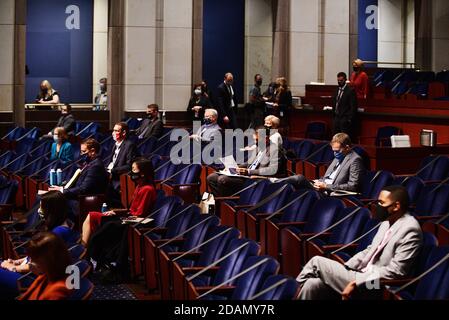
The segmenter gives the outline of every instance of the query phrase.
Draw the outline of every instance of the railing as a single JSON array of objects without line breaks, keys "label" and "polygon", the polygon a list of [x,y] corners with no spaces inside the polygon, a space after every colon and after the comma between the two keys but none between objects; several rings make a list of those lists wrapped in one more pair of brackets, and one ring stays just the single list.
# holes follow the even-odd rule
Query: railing
[{"label": "railing", "polygon": [[390,62],[372,61],[364,61],[365,66],[366,65],[368,64],[383,65],[395,65],[408,66],[412,69],[414,69],[416,65],[416,63],[412,62]]},{"label": "railing", "polygon": [[[57,104],[53,104],[35,103],[27,103],[29,104],[25,104],[25,109],[30,110],[36,109],[36,107],[52,107],[50,108],[58,111],[59,107],[66,105],[61,103]],[[107,108],[107,104],[84,103],[83,103],[79,104],[70,104],[73,110],[74,109],[81,109],[90,108],[94,110],[94,108],[98,107],[101,109],[100,110],[105,108],[106,106]]]}]

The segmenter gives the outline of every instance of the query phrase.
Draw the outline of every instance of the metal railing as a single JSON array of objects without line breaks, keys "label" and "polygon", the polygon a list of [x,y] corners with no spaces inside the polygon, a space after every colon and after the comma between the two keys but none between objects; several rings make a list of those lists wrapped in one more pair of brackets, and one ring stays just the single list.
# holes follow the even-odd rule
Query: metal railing
[{"label": "metal railing", "polygon": [[414,69],[416,67],[416,63],[412,62],[391,62],[373,61],[364,61],[365,66],[366,65],[369,65],[374,64],[378,66],[379,65],[395,65],[408,66],[412,69]]},{"label": "metal railing", "polygon": [[[52,110],[59,110],[59,107],[66,105],[61,103],[57,104],[53,104],[35,103],[28,103],[24,105],[26,110],[32,110],[37,108],[35,107],[51,107]],[[73,110],[74,109],[83,109],[88,108],[93,109],[93,107],[100,107],[100,109],[102,109],[108,105],[106,104],[86,103],[82,103],[78,104],[70,104]]]}]

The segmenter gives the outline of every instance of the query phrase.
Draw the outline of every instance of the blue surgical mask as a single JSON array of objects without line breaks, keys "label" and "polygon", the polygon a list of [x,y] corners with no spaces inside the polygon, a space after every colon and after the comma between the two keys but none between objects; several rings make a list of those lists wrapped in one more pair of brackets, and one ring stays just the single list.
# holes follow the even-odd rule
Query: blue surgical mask
[{"label": "blue surgical mask", "polygon": [[342,162],[345,157],[345,155],[340,151],[334,151],[334,157],[340,162]]}]

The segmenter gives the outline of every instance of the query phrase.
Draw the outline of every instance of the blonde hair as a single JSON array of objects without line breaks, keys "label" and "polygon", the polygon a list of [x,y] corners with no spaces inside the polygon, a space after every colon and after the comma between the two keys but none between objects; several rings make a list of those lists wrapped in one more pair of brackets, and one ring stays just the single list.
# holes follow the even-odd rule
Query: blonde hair
[{"label": "blonde hair", "polygon": [[[42,87],[43,86],[48,89],[47,93],[45,97],[48,97],[52,95],[55,91],[52,86],[50,82],[47,80],[43,80],[40,85],[41,89]],[[41,95],[42,93],[42,88],[41,90]]]},{"label": "blonde hair", "polygon": [[275,82],[278,86],[279,84],[279,88],[277,91],[276,99],[279,99],[281,94],[287,91],[288,91],[288,85],[287,81],[285,77],[278,77]]},{"label": "blonde hair", "polygon": [[352,144],[350,137],[345,133],[338,133],[334,135],[331,141],[331,144],[335,143],[339,143],[343,146],[351,146]]},{"label": "blonde hair", "polygon": [[273,115],[268,115],[270,116],[265,117],[264,121],[270,121],[272,124],[274,128],[274,129],[279,128],[280,124],[280,119],[277,117]]},{"label": "blonde hair", "polygon": [[353,64],[355,64],[360,67],[363,67],[364,63],[361,59],[355,59],[353,62]]},{"label": "blonde hair", "polygon": [[65,131],[64,127],[57,127],[56,129],[55,127],[54,133],[59,135],[57,136],[60,137],[63,141],[67,140],[68,136],[66,130]]}]

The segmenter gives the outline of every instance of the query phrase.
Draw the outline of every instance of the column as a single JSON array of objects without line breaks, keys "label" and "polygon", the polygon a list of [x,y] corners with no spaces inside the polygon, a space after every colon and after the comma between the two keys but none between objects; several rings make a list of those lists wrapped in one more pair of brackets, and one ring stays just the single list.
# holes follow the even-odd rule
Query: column
[{"label": "column", "polygon": [[432,70],[437,72],[443,69],[449,69],[449,58],[448,54],[449,50],[449,2],[442,0],[432,0],[433,10],[433,16],[432,23],[433,27],[432,38]]},{"label": "column", "polygon": [[92,95],[94,98],[97,93],[99,80],[102,78],[107,77],[107,71],[108,67],[107,65],[108,43],[108,0],[94,0],[94,5],[93,48],[93,84]]},{"label": "column", "polygon": [[0,40],[2,44],[2,48],[0,51],[0,66],[2,70],[0,73],[0,112],[9,112],[13,111],[13,101],[14,79],[14,55],[15,49],[14,45],[15,29],[15,11],[14,0],[0,1]]},{"label": "column", "polygon": [[245,70],[244,101],[248,102],[248,94],[250,89],[254,83],[254,75],[258,73],[261,74],[264,80],[264,88],[268,85],[272,77],[271,70],[271,66],[273,46],[273,29],[272,0],[245,0]]}]

